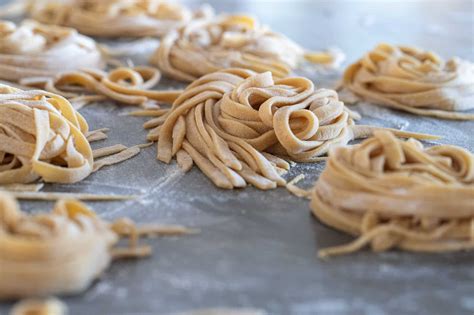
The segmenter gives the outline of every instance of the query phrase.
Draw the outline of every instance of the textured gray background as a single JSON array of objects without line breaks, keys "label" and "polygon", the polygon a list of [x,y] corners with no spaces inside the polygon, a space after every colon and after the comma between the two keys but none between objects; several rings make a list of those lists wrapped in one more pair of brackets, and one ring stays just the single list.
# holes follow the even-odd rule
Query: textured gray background
[{"label": "textured gray background", "polygon": [[[144,150],[139,156],[118,166],[103,169],[76,186],[49,186],[49,190],[113,193],[143,193],[139,201],[99,203],[91,205],[104,217],[110,219],[127,215],[139,222],[179,223],[202,229],[202,234],[190,237],[149,240],[154,249],[154,256],[148,259],[115,262],[97,283],[82,295],[64,298],[73,314],[127,315],[162,314],[190,309],[220,306],[261,308],[272,314],[418,314],[474,314],[474,253],[420,254],[397,252],[375,254],[367,251],[323,261],[316,259],[316,249],[346,242],[350,238],[319,223],[309,215],[308,201],[291,196],[285,189],[263,192],[250,188],[233,191],[218,190],[196,169],[182,175],[175,164],[165,165],[155,160],[155,146]],[[216,1],[210,1],[218,10],[249,12],[310,49],[338,46],[345,51],[350,62],[379,42],[412,44],[437,51],[444,57],[455,55],[474,61],[473,34],[473,5],[471,1],[258,1]],[[460,145],[474,151],[474,122],[445,121],[414,116],[362,103],[355,108],[365,116],[363,122],[423,132],[433,132],[445,137],[440,142]],[[146,132],[140,127],[145,119],[119,116],[128,109],[110,103],[87,107],[83,112],[92,128],[110,127],[109,139],[97,145],[102,146],[118,143],[132,145],[144,142]],[[309,176],[304,184],[310,186],[325,165],[317,164],[297,166],[288,177],[304,172]],[[304,70],[319,86],[328,86],[338,74],[318,75],[314,71]],[[50,203],[23,203],[24,207],[32,211],[50,210]],[[11,304],[0,304],[0,313],[5,315]],[[163,88],[176,85],[169,81],[161,84]]]}]

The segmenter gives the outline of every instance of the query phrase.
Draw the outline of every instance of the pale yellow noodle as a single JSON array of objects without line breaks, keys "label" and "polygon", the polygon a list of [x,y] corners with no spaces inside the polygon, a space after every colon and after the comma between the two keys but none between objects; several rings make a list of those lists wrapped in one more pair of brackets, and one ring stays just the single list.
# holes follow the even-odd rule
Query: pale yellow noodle
[{"label": "pale yellow noodle", "polygon": [[131,68],[127,67],[121,67],[113,69],[108,72],[91,69],[85,69],[74,71],[64,72],[50,78],[26,78],[20,82],[25,85],[39,87],[53,93],[61,95],[70,99],[73,105],[80,101],[82,107],[89,103],[97,101],[97,97],[113,100],[122,104],[133,105],[145,107],[156,107],[158,103],[171,103],[182,91],[158,91],[150,90],[160,81],[161,75],[159,70],[153,67],[141,66]]},{"label": "pale yellow noodle", "polygon": [[[111,224],[102,220],[81,202],[74,200],[62,200],[57,202],[52,212],[42,214],[30,215],[22,212],[14,198],[7,194],[0,192],[0,280],[0,299],[8,299],[61,294],[75,294],[83,291],[107,269],[112,259],[122,257],[141,257],[151,254],[151,247],[138,243],[140,236],[159,235],[182,235],[196,232],[181,226],[172,226],[152,225],[139,228],[129,219],[120,219]],[[129,237],[129,244],[127,248],[114,247],[121,236]]]},{"label": "pale yellow noodle", "polygon": [[3,9],[6,15],[25,13],[32,18],[44,23],[68,26],[76,29],[80,32],[91,36],[112,37],[132,37],[163,36],[169,31],[188,23],[191,19],[213,14],[211,8],[205,7],[197,11],[193,12],[186,7],[173,1],[154,0],[30,0],[23,0],[23,6],[14,12],[8,12],[8,7]]},{"label": "pale yellow noodle", "polygon": [[[86,121],[72,106],[65,98],[55,94],[39,90],[24,91],[4,85],[0,85],[0,185],[32,183],[40,179],[46,182],[63,183],[74,183],[82,180],[91,174],[94,170],[94,158],[90,142],[108,137],[100,130],[90,132]],[[115,156],[108,156],[106,161],[99,160],[96,165],[110,165],[120,162],[137,154],[140,148],[122,148],[124,152],[111,151]],[[106,156],[104,151],[100,156]]]},{"label": "pale yellow noodle", "polygon": [[[270,72],[260,74],[244,69],[227,69],[203,76],[189,85],[174,101],[170,110],[153,116],[144,126],[150,129],[148,140],[158,142],[158,159],[168,164],[175,155],[181,167],[186,170],[195,164],[219,187],[228,189],[245,186],[251,184],[261,189],[270,189],[286,183],[281,174],[288,171],[290,164],[277,156],[300,162],[316,162],[333,146],[345,144],[355,138],[365,137],[371,134],[378,127],[355,125],[354,120],[358,115],[348,110],[339,100],[336,91],[324,89],[316,89],[310,80],[300,77],[275,79]],[[393,131],[402,136],[414,136],[422,138],[434,138],[431,136],[399,131]]]},{"label": "pale yellow noodle", "polygon": [[369,244],[374,251],[381,251],[397,248],[413,251],[437,252],[474,249],[474,155],[465,149],[448,145],[441,145],[425,148],[417,140],[400,141],[389,131],[376,131],[374,136],[355,146],[333,148],[330,152],[326,168],[316,183],[312,195],[311,207],[313,214],[325,224],[359,237],[354,242],[344,245],[320,250],[320,256],[325,256],[352,253]]},{"label": "pale yellow noodle", "polygon": [[283,35],[272,31],[267,27],[260,25],[258,21],[248,16],[225,15],[194,20],[181,28],[170,32],[163,38],[158,49],[152,57],[151,63],[156,65],[167,75],[179,80],[192,81],[203,75],[227,68],[234,67],[244,68],[258,72],[270,71],[277,77],[285,77],[305,59],[315,63],[324,64],[332,64],[334,57],[331,53],[306,53],[304,49]]},{"label": "pale yellow noodle", "polygon": [[380,44],[358,61],[347,68],[344,75],[344,86],[361,98],[382,106],[386,106],[416,114],[446,119],[469,120],[474,120],[474,114],[461,112],[467,110],[474,109],[474,63],[456,58],[445,61],[431,51],[424,51],[414,47],[396,46],[385,44]]},{"label": "pale yellow noodle", "polygon": [[81,35],[74,29],[63,27],[46,25],[30,20],[26,20],[17,26],[14,23],[0,20],[0,79],[15,82],[28,77],[51,77],[61,72],[75,70],[82,68],[101,68],[105,65],[101,53],[94,40],[85,36]]}]

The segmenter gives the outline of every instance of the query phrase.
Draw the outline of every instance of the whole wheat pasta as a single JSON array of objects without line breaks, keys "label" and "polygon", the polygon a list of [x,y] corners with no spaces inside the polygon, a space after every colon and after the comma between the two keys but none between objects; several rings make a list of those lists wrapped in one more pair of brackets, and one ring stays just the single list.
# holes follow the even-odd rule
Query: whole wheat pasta
[{"label": "whole wheat pasta", "polygon": [[[91,210],[82,203],[75,200],[66,200],[58,201],[51,213],[31,215],[21,212],[15,199],[7,194],[0,192],[0,279],[0,299],[26,298],[36,296],[43,296],[59,294],[75,294],[83,291],[108,267],[112,259],[124,257],[142,257],[151,254],[151,247],[138,244],[141,235],[179,235],[188,234],[195,231],[179,226],[156,226],[152,225],[139,228],[129,219],[120,219],[110,224],[102,220]],[[125,236],[129,238],[129,245],[125,248],[114,248],[120,236]]]},{"label": "whole wheat pasta", "polygon": [[169,32],[162,40],[159,47],[151,59],[151,63],[158,66],[164,73],[179,80],[192,81],[203,75],[227,68],[234,67],[244,68],[259,72],[271,71],[276,77],[285,77],[305,58],[311,62],[323,64],[330,64],[336,61],[334,56],[329,53],[306,53],[304,49],[283,35],[272,31],[266,27],[259,25],[255,19],[247,16],[238,16],[220,15],[220,16],[203,19],[199,19],[192,21],[182,28]]},{"label": "whole wheat pasta", "polygon": [[28,78],[21,81],[22,85],[40,87],[50,92],[58,94],[68,98],[76,110],[87,104],[99,100],[108,99],[116,101],[122,104],[135,105],[145,107],[152,107],[163,102],[168,103],[173,101],[182,91],[156,91],[150,90],[160,81],[161,75],[159,70],[153,67],[141,66],[131,68],[127,67],[120,67],[107,72],[94,69],[85,69],[74,71],[64,72],[50,78]]},{"label": "whole wheat pasta", "polygon": [[361,98],[379,105],[394,108],[415,114],[447,119],[474,120],[474,114],[460,112],[474,108],[474,64],[468,61],[455,58],[445,61],[432,52],[426,51],[411,47],[380,44],[373,50],[369,52],[361,59],[347,68],[344,75],[344,86]]},{"label": "whole wheat pasta", "polygon": [[131,37],[162,36],[171,30],[186,24],[192,19],[213,14],[209,6],[193,13],[186,7],[173,1],[155,0],[103,0],[99,1],[91,0],[25,0],[19,5],[4,9],[6,15],[26,13],[32,18],[44,23],[68,26],[76,29],[81,33],[92,36],[111,37]]},{"label": "whole wheat pasta", "polygon": [[81,68],[101,68],[105,65],[100,51],[94,40],[85,36],[81,35],[74,29],[56,26],[45,25],[28,19],[17,26],[14,23],[0,20],[0,79],[16,82],[24,78],[33,77],[51,77],[61,72],[80,69]]},{"label": "whole wheat pasta", "polygon": [[401,141],[388,131],[376,131],[374,137],[354,146],[333,148],[330,152],[326,168],[316,183],[312,195],[311,207],[313,214],[325,224],[358,237],[355,241],[345,245],[320,250],[320,256],[334,255],[351,253],[369,244],[374,251],[382,251],[396,248],[411,251],[438,252],[474,249],[474,155],[468,151],[459,147],[447,145],[441,145],[425,148],[416,140]]},{"label": "whole wheat pasta", "polygon": [[32,183],[40,179],[46,182],[63,183],[74,183],[84,179],[101,166],[114,164],[123,161],[125,155],[128,159],[139,152],[139,147],[128,148],[124,147],[108,152],[99,152],[102,156],[117,153],[107,158],[105,165],[103,159],[94,161],[94,154],[89,143],[93,140],[102,139],[105,134],[101,131],[90,132],[86,121],[72,106],[65,98],[55,94],[39,90],[24,91],[4,85],[0,85],[0,185]]},{"label": "whole wheat pasta", "polygon": [[[260,74],[244,69],[228,69],[206,75],[190,84],[174,102],[170,110],[158,109],[157,116],[145,123],[145,127],[151,129],[148,135],[148,141],[158,141],[158,159],[168,164],[175,155],[184,169],[189,169],[194,162],[218,187],[225,188],[244,187],[249,183],[261,189],[274,188],[278,185],[285,185],[285,180],[279,175],[291,166],[284,158],[300,162],[312,162],[320,160],[319,156],[324,155],[333,146],[345,144],[354,139],[370,135],[376,127],[359,125],[355,125],[354,120],[358,115],[348,110],[339,100],[336,91],[324,89],[316,89],[311,81],[302,77],[279,79],[275,80],[270,71]],[[395,131],[399,136],[416,136],[422,138],[432,138],[431,136]]]}]

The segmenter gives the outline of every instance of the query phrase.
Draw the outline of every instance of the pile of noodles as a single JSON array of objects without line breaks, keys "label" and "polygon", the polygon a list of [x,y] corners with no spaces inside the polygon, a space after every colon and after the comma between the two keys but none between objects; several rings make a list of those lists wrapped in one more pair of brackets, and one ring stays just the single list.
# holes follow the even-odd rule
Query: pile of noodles
[{"label": "pile of noodles", "polygon": [[348,244],[321,250],[319,255],[324,256],[350,253],[369,245],[377,252],[396,248],[412,251],[437,252],[474,249],[474,155],[468,151],[459,147],[447,145],[439,145],[425,148],[416,140],[401,141],[388,131],[376,131],[374,136],[355,146],[333,148],[330,152],[326,168],[316,183],[312,195],[311,207],[315,216],[325,224],[358,237],[355,241]]}]

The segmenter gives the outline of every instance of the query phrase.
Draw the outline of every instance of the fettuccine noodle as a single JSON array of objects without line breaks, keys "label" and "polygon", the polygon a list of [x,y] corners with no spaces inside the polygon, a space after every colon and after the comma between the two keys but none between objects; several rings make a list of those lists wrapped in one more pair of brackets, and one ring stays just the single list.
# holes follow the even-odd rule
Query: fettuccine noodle
[{"label": "fettuccine noodle", "polygon": [[92,0],[24,0],[21,6],[16,5],[17,9],[13,10],[4,9],[7,15],[11,13],[17,14],[26,12],[32,18],[44,23],[67,26],[76,29],[81,33],[92,36],[111,37],[130,37],[163,36],[168,32],[185,24],[195,17],[212,15],[212,10],[206,7],[194,13],[184,6],[173,1],[155,0],[102,0],[98,1]]},{"label": "fettuccine noodle", "polygon": [[[303,77],[288,78],[275,80],[270,72],[260,74],[244,69],[227,69],[204,76],[190,84],[174,102],[170,110],[159,109],[155,111],[157,116],[146,123],[145,128],[151,128],[147,140],[158,141],[158,159],[168,164],[175,155],[178,162],[186,171],[194,163],[219,187],[228,189],[245,186],[249,183],[261,189],[274,188],[278,185],[285,185],[285,180],[279,175],[289,169],[289,163],[278,156],[301,162],[311,162],[318,161],[320,156],[326,154],[330,147],[347,143],[353,139],[370,135],[377,127],[354,125],[354,119],[358,114],[350,112],[338,99],[336,91],[324,89],[316,89],[311,81]],[[432,138],[431,136],[394,131],[401,136],[415,136],[423,138]]]},{"label": "fettuccine noodle", "polygon": [[[82,180],[101,167],[121,162],[139,153],[141,145],[128,148],[124,146],[113,146],[113,150],[99,151],[92,151],[90,141],[103,139],[107,136],[100,130],[90,132],[86,121],[72,106],[65,98],[55,94],[39,90],[24,91],[0,84],[0,185],[32,183],[40,179],[46,182],[63,183],[74,183]],[[99,157],[108,156],[94,161],[94,156]]]},{"label": "fettuccine noodle", "polygon": [[226,68],[237,67],[249,69],[258,72],[271,71],[276,77],[285,77],[305,58],[312,62],[322,64],[330,64],[336,61],[334,56],[328,53],[306,53],[304,49],[283,35],[272,31],[266,27],[259,25],[255,19],[247,16],[235,16],[222,15],[206,19],[196,19],[180,29],[169,32],[163,39],[159,47],[151,59],[151,63],[156,65],[166,74],[176,79],[186,81],[192,81],[204,75]]},{"label": "fettuccine noodle", "polygon": [[448,145],[441,145],[425,148],[418,141],[411,139],[405,142],[398,139],[388,131],[377,131],[373,137],[357,145],[349,147],[339,147],[331,149],[326,168],[315,185],[312,196],[311,207],[314,214],[325,224],[358,237],[358,239],[346,245],[320,250],[320,256],[346,254],[359,250],[369,244],[375,252],[398,248],[411,251],[438,252],[474,249],[474,155],[465,149]]},{"label": "fettuccine noodle", "polygon": [[426,51],[411,47],[393,46],[386,44],[380,44],[373,50],[369,52],[361,59],[347,68],[344,75],[344,86],[361,98],[380,105],[394,108],[416,114],[447,119],[474,120],[474,114],[462,113],[459,112],[474,109],[474,64],[468,61],[455,58],[445,61],[432,52]]},{"label": "fettuccine noodle", "polygon": [[100,50],[94,40],[85,36],[78,34],[76,30],[69,28],[41,24],[30,20],[23,21],[20,25],[16,26],[14,23],[0,20],[0,79],[16,82],[24,78],[33,77],[51,77],[61,72],[80,69],[81,68],[92,68],[97,69],[102,68],[104,64]]},{"label": "fettuccine noodle", "polygon": [[[59,200],[51,213],[31,215],[21,212],[17,203],[11,196],[0,192],[0,279],[0,299],[7,299],[60,294],[74,294],[84,291],[109,265],[112,259],[124,257],[143,257],[151,254],[151,247],[144,245],[140,245],[138,241],[141,235],[182,235],[195,232],[182,226],[160,226],[152,225],[139,228],[129,219],[120,219],[111,224],[102,220],[91,210],[82,203],[75,200]],[[124,248],[114,247],[121,236],[129,237],[129,246]]]},{"label": "fettuccine noodle", "polygon": [[77,109],[89,103],[106,99],[114,100],[122,104],[132,105],[136,105],[144,107],[156,107],[157,103],[171,103],[182,91],[152,91],[151,89],[160,81],[161,75],[158,69],[152,67],[140,66],[131,68],[125,67],[120,67],[107,72],[99,70],[89,69],[84,69],[76,71],[64,72],[51,78],[28,78],[21,81],[23,85],[40,87],[50,92],[58,94],[68,98],[76,109]]}]

